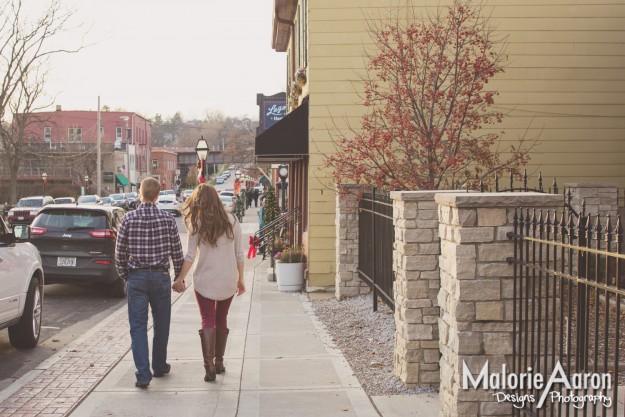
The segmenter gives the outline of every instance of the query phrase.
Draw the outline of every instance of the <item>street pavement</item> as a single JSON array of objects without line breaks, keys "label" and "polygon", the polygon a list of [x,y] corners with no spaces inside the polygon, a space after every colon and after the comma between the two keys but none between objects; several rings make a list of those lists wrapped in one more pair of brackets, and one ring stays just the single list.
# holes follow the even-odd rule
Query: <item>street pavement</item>
[{"label": "street pavement", "polygon": [[[312,417],[323,416],[360,417],[439,416],[437,395],[410,396],[368,397],[353,374],[346,360],[314,315],[308,296],[304,294],[279,292],[275,283],[267,280],[268,261],[258,257],[246,261],[245,269],[246,293],[233,301],[229,316],[230,333],[225,358],[226,373],[217,376],[216,382],[203,382],[204,371],[199,336],[200,319],[192,289],[172,297],[172,316],[168,361],[172,367],[170,375],[153,379],[148,389],[136,389],[127,318],[127,307],[123,306],[65,349],[0,393],[0,417],[23,417],[168,416]],[[249,209],[242,224],[244,241],[257,230],[257,209]]]}]

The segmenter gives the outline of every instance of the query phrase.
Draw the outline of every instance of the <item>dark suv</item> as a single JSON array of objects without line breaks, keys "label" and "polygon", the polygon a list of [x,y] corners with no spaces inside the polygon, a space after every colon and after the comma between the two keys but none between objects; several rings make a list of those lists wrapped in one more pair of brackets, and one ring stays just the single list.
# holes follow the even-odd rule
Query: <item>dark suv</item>
[{"label": "dark suv", "polygon": [[16,224],[30,224],[41,209],[43,207],[50,204],[55,204],[54,199],[50,196],[39,196],[35,197],[27,197],[20,199],[16,205],[8,213],[7,218],[10,227]]},{"label": "dark suv", "polygon": [[31,225],[31,241],[39,250],[47,283],[106,283],[111,296],[120,298],[126,296],[126,282],[119,277],[115,268],[114,256],[117,231],[126,212],[120,207],[88,205],[51,205],[42,209]]}]

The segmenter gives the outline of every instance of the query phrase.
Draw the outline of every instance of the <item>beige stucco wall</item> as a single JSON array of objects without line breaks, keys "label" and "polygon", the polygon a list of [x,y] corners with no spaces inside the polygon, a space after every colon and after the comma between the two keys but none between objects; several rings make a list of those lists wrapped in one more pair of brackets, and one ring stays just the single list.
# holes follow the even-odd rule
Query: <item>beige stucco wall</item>
[{"label": "beige stucco wall", "polygon": [[[543,1],[485,0],[486,12],[492,16],[492,22],[500,33],[507,36],[509,62],[505,72],[497,77],[490,85],[500,90],[495,106],[506,114],[503,124],[496,126],[497,131],[504,130],[503,141],[513,141],[525,134],[529,137],[539,136],[540,140],[527,167],[530,174],[541,170],[549,185],[553,176],[558,177],[558,182],[613,182],[625,188],[625,3],[621,0],[547,0]],[[363,108],[360,103],[358,78],[364,67],[363,49],[371,47],[364,17],[387,13],[390,5],[417,4],[422,12],[428,6],[439,4],[439,0],[402,1],[376,0],[316,0],[308,2],[308,52],[309,56],[308,77],[310,97],[309,232],[309,286],[333,286],[335,273],[334,185],[323,165],[323,155],[333,151],[331,132],[336,128],[358,127]]]}]

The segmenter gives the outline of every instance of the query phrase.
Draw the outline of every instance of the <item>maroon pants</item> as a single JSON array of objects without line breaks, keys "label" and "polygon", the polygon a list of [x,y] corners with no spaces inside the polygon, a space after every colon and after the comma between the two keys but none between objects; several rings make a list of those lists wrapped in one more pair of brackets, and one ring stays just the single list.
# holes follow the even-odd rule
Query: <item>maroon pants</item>
[{"label": "maroon pants", "polygon": [[234,296],[224,300],[218,301],[206,298],[201,295],[196,291],[194,291],[199,308],[202,321],[202,328],[212,328],[227,329],[227,317],[230,305]]}]

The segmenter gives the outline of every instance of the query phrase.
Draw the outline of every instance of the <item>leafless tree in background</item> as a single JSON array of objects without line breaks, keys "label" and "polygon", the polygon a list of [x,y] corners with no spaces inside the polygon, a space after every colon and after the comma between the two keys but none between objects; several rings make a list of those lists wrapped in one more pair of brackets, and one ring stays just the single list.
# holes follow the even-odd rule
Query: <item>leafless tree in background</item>
[{"label": "leafless tree in background", "polygon": [[39,16],[33,16],[32,11],[25,11],[25,2],[21,0],[10,0],[0,7],[0,144],[2,148],[3,165],[8,166],[10,173],[10,202],[15,203],[17,196],[17,175],[22,155],[21,148],[26,141],[27,121],[31,113],[50,104],[40,104],[46,97],[44,91],[49,59],[56,54],[77,52],[83,48],[83,44],[71,49],[53,46],[54,41],[68,26],[74,13],[63,8],[60,0],[50,0],[46,7],[42,8]]}]

